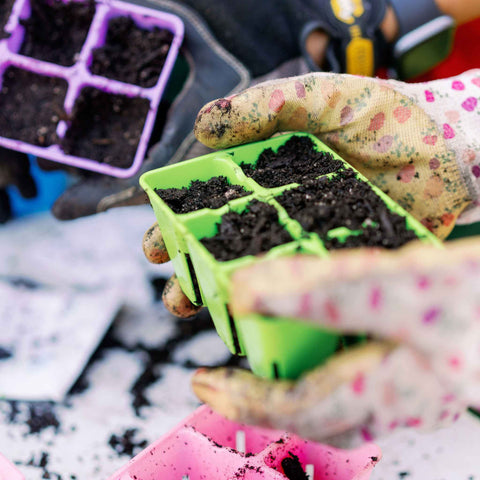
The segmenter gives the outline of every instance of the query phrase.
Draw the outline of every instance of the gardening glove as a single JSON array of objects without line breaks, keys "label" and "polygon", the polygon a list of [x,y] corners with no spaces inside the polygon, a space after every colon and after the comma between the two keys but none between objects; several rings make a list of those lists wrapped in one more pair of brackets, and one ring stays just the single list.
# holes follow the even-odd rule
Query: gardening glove
[{"label": "gardening glove", "polygon": [[[77,171],[78,182],[71,187],[57,200],[52,209],[53,214],[60,219],[65,220],[93,214],[115,207],[148,203],[146,195],[140,187],[138,181],[140,175],[147,171],[181,160],[194,140],[192,132],[195,117],[202,105],[212,98],[227,94],[236,89],[245,88],[249,82],[249,75],[245,67],[227,52],[214,38],[201,18],[192,10],[170,0],[140,0],[142,5],[178,15],[184,23],[185,33],[180,53],[188,62],[189,70],[188,76],[181,91],[177,94],[173,103],[169,109],[160,141],[150,147],[147,157],[138,173],[127,179],[114,178],[90,172]],[[176,91],[175,80],[172,76],[167,88]]]},{"label": "gardening glove", "polygon": [[364,344],[342,351],[295,382],[265,380],[246,371],[226,368],[198,370],[193,378],[193,388],[198,397],[220,413],[233,420],[287,430],[311,439],[319,440],[354,431],[359,426],[368,437],[387,433],[399,427],[434,428],[455,420],[468,406],[480,403],[480,244],[476,238],[447,243],[443,250],[416,242],[397,251],[360,249],[333,252],[329,259],[301,256],[259,262],[233,275],[230,306],[235,317],[256,313],[271,317],[287,317],[348,334],[366,333],[371,340]]},{"label": "gardening glove", "polygon": [[18,152],[3,148],[0,148],[0,223],[6,222],[11,216],[11,212],[9,196],[7,191],[7,187],[14,186],[18,189],[19,193],[25,198],[34,198],[37,194],[37,190],[35,182],[30,172],[30,165],[28,156],[23,153]]},{"label": "gardening glove", "polygon": [[480,70],[472,70],[456,77],[420,84],[412,84],[339,74],[317,73],[259,84],[237,95],[209,102],[199,113],[195,126],[196,137],[208,147],[223,148],[263,139],[284,131],[306,131],[316,135],[420,221],[440,238],[447,236],[461,215],[459,223],[468,223],[480,219],[479,199],[480,145],[477,140],[480,124],[478,101],[480,93]]},{"label": "gardening glove", "polygon": [[[187,318],[196,314],[203,307],[194,305],[186,296],[183,292],[175,274],[166,282],[162,295],[162,299],[165,306],[173,315],[182,318]],[[165,263],[170,260],[168,255],[162,235],[157,223],[150,228],[146,232],[143,239],[143,249],[146,257],[151,263],[158,264]]]}]

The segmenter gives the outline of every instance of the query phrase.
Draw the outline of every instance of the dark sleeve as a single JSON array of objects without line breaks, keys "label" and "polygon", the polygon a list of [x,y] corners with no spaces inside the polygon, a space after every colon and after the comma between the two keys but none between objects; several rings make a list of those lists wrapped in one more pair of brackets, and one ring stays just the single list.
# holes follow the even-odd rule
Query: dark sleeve
[{"label": "dark sleeve", "polygon": [[247,66],[253,77],[267,73],[274,69],[287,60],[300,56],[299,37],[302,26],[316,14],[315,0],[180,0],[194,9],[205,19],[213,33],[222,45]]}]

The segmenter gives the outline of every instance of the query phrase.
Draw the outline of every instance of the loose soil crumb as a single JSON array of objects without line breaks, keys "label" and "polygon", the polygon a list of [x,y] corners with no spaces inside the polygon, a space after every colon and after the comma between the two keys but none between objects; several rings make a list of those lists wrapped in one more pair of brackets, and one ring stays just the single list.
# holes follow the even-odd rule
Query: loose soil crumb
[{"label": "loose soil crumb", "polygon": [[124,455],[131,457],[147,446],[147,440],[134,440],[137,429],[131,428],[133,429],[128,429],[121,435],[117,435],[113,434],[110,438],[108,443],[115,451],[119,456]]},{"label": "loose soil crumb", "polygon": [[[390,211],[381,199],[375,193],[368,184],[357,179],[354,171],[346,170],[339,173],[337,177],[330,179],[325,177],[310,181],[304,185],[285,192],[275,199],[287,210],[289,216],[297,220],[305,230],[317,233],[322,239],[328,249],[347,248],[361,246],[377,246],[387,248],[396,248],[412,240],[417,238],[414,232],[406,228],[405,218]],[[348,237],[346,242],[342,243],[337,239],[327,239],[327,231],[342,226],[354,230],[364,230],[361,235]]]},{"label": "loose soil crumb", "polygon": [[81,92],[75,103],[71,117],[71,123],[62,142],[65,153],[102,162],[122,168],[130,166],[134,158],[149,108],[149,100],[142,98],[130,98],[126,96],[110,94],[91,87],[86,87]]},{"label": "loose soil crumb", "polygon": [[50,402],[33,402],[29,404],[29,416],[25,423],[29,426],[29,433],[32,434],[40,433],[45,429],[52,426],[56,432],[60,426],[60,422],[56,416],[54,405]]},{"label": "loose soil crumb", "polygon": [[298,457],[291,452],[288,452],[289,456],[284,458],[281,462],[282,467],[284,471],[285,476],[290,480],[309,480],[309,478],[304,471],[302,467]]},{"label": "loose soil crumb", "polygon": [[20,20],[25,29],[25,36],[20,53],[37,59],[65,66],[73,65],[84,43],[95,12],[95,0],[90,0],[86,2],[73,2],[65,3],[61,0],[30,0],[31,10],[32,12],[30,18]]},{"label": "loose soil crumb", "polygon": [[68,85],[64,79],[44,76],[14,67],[9,67],[4,73],[2,86],[0,92],[0,135],[9,138],[19,140],[36,145],[46,147],[57,142],[56,128],[60,119],[64,114],[63,105]]},{"label": "loose soil crumb", "polygon": [[146,30],[138,27],[130,17],[116,17],[109,21],[105,44],[93,51],[93,57],[90,69],[92,73],[128,83],[136,84],[142,87],[153,87],[157,82],[162,70],[174,35],[168,30],[155,27],[151,30]]},{"label": "loose soil crumb", "polygon": [[3,0],[0,4],[0,40],[11,36],[3,30],[6,25],[10,16],[14,2],[16,0]]},{"label": "loose soil crumb", "polygon": [[214,255],[217,260],[226,261],[248,255],[255,255],[267,251],[276,246],[293,241],[292,237],[278,222],[278,214],[275,207],[254,199],[243,213],[229,212],[222,216],[221,222],[217,224],[218,232],[214,237],[200,239],[201,243]]},{"label": "loose soil crumb", "polygon": [[330,153],[322,152],[318,152],[310,138],[301,136],[294,136],[280,147],[276,153],[270,148],[263,151],[255,164],[251,164],[241,163],[240,166],[247,176],[253,178],[256,182],[265,187],[270,188],[276,187],[293,183],[302,183],[306,180],[337,171],[345,167],[342,161],[334,159]]},{"label": "loose soil crumb", "polygon": [[189,187],[184,187],[180,189],[175,188],[163,189],[154,189],[159,196],[175,213],[180,214],[191,212],[204,208],[216,209],[226,204],[231,200],[245,196],[251,193],[239,185],[231,185],[226,177],[222,176],[218,176],[205,181],[196,180],[192,181]]}]

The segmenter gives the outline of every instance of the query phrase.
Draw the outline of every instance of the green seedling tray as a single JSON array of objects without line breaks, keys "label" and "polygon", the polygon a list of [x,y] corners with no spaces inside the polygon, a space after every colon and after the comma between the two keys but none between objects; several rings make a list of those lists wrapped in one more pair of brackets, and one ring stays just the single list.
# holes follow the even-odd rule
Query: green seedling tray
[{"label": "green seedling tray", "polygon": [[206,209],[184,214],[176,214],[168,206],[155,192],[155,189],[181,188],[187,187],[195,180],[206,181],[215,176],[225,176],[231,184],[242,185],[246,190],[253,191],[256,184],[246,177],[240,168],[231,162],[226,155],[219,153],[205,156],[151,171],[140,177],[140,184],[148,195],[162,232],[167,250],[182,289],[192,303],[199,305],[204,303],[202,296],[191,261],[188,248],[185,240],[187,232],[183,226],[182,219],[194,216]]},{"label": "green seedling tray", "polygon": [[240,338],[249,339],[244,341],[245,354],[248,359],[252,371],[258,375],[268,378],[297,378],[303,373],[322,363],[336,351],[341,338],[336,332],[325,329],[320,329],[314,325],[300,324],[290,318],[280,317],[271,318],[252,313],[235,318]]},{"label": "green seedling tray", "polygon": [[[240,354],[246,354],[248,350],[247,346],[249,337],[244,338],[240,331],[239,326],[228,310],[230,277],[234,271],[258,261],[259,257],[250,255],[223,262],[216,259],[199,241],[202,238],[214,236],[217,232],[217,225],[221,220],[222,215],[230,210],[240,213],[247,209],[251,198],[245,197],[231,202],[228,206],[215,212],[203,211],[182,220],[185,227],[188,232],[186,239],[187,247],[190,253],[194,271],[203,273],[198,275],[198,281],[205,303],[209,309],[216,328],[220,336],[233,353]],[[294,255],[299,252],[318,252],[318,245],[307,238],[303,238],[304,234],[300,226],[290,218],[279,208],[279,222],[292,237],[292,241],[275,247],[266,252],[262,257],[270,259]],[[324,333],[317,328],[317,341],[322,340]],[[266,203],[278,208],[277,203],[267,199]]]},{"label": "green seedling tray", "polygon": [[[326,258],[329,254],[318,234],[306,232],[296,220],[291,219],[275,198],[286,190],[298,187],[297,183],[271,188],[262,187],[244,174],[239,165],[243,163],[255,163],[261,153],[268,147],[275,151],[293,136],[308,136],[319,151],[330,152],[334,158],[342,160],[336,153],[310,134],[295,132],[263,141],[228,149],[148,172],[141,176],[140,183],[148,195],[153,207],[171,259],[181,286],[191,301],[197,304],[203,303],[209,310],[219,335],[233,353],[246,355],[254,373],[271,378],[296,378],[303,372],[321,363],[335,351],[341,338],[337,333],[306,324],[287,318],[270,318],[256,314],[234,318],[228,308],[231,276],[237,270],[267,258],[277,258],[304,253]],[[219,261],[201,244],[200,239],[214,236],[222,216],[229,211],[243,212],[253,198],[275,206],[279,216],[279,222],[292,236],[291,242],[278,246],[259,256],[247,256],[224,262]],[[156,193],[155,189],[177,188],[188,187],[193,180],[205,181],[220,175],[226,176],[230,183],[243,186],[247,190],[253,191],[250,195],[230,201],[219,209],[203,209],[183,214],[175,214]],[[369,184],[390,210],[406,218],[406,228],[414,231],[419,240],[439,247],[442,243],[419,222],[364,177],[357,172],[358,178]],[[361,230],[352,231],[342,226],[328,231],[328,238],[336,237],[343,242],[351,235],[359,235]],[[345,168],[353,169],[345,161]],[[332,173],[325,176],[336,176]]]}]

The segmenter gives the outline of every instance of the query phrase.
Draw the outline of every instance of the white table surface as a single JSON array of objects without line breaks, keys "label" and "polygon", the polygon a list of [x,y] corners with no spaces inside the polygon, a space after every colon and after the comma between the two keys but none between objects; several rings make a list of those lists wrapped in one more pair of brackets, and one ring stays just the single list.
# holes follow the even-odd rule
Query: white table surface
[{"label": "white table surface", "polygon": [[[118,288],[124,305],[76,387],[62,402],[43,404],[0,400],[0,453],[12,461],[28,480],[103,480],[128,461],[131,456],[177,424],[199,405],[190,389],[190,378],[194,367],[202,365],[218,365],[234,361],[213,329],[206,314],[193,322],[178,321],[167,314],[160,302],[154,300],[154,291],[150,282],[152,278],[169,275],[169,267],[150,266],[141,253],[141,239],[144,231],[155,220],[149,206],[123,209],[69,223],[58,223],[48,215],[10,223],[0,229],[0,276],[23,276],[53,285],[93,287],[102,284]],[[372,476],[372,480],[480,480],[480,420],[466,413],[456,424],[442,430],[423,434],[405,430],[375,441],[383,449],[383,456]],[[132,443],[137,446],[126,450],[116,440],[133,428]],[[145,388],[139,387],[143,380]]]}]

